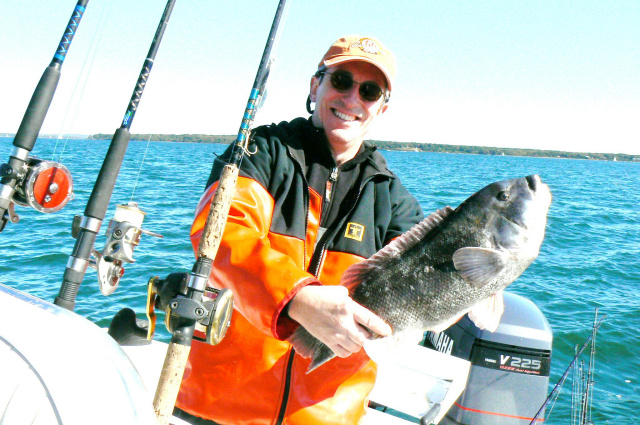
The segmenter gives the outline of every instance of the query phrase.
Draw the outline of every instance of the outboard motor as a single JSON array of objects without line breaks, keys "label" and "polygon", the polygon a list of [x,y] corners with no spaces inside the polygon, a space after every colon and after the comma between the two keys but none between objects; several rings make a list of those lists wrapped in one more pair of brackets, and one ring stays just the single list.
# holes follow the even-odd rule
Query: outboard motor
[{"label": "outboard motor", "polygon": [[[470,361],[471,365],[466,388],[439,424],[448,425],[528,425],[546,400],[548,394],[550,363],[553,336],[549,323],[536,305],[528,299],[512,293],[504,292],[505,311],[496,332],[479,330],[467,316],[441,333],[427,332],[424,346]],[[539,421],[545,416],[542,411]]]}]

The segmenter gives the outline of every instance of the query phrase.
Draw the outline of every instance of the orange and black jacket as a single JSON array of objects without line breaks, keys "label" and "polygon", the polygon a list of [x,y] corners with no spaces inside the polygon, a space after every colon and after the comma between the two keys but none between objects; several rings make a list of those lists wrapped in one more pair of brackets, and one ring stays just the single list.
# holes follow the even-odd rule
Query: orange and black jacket
[{"label": "orange and black jacket", "polygon": [[[299,289],[310,284],[336,285],[347,267],[371,256],[391,240],[409,229],[423,218],[421,208],[387,166],[383,156],[366,142],[356,157],[338,167],[330,153],[326,136],[307,119],[299,118],[292,121],[256,128],[249,150],[255,154],[244,157],[234,199],[210,279],[212,285],[233,290],[235,306],[229,330],[221,343],[214,347],[194,340],[177,403],[177,407],[193,415],[223,424],[356,424],[365,411],[367,397],[374,384],[376,369],[363,350],[345,359],[335,358],[307,375],[309,361],[296,354],[286,340],[298,325],[286,315],[286,306]],[[191,232],[192,244],[197,248],[220,173],[230,153],[228,149],[220,158],[215,160],[207,188],[198,206]]]}]

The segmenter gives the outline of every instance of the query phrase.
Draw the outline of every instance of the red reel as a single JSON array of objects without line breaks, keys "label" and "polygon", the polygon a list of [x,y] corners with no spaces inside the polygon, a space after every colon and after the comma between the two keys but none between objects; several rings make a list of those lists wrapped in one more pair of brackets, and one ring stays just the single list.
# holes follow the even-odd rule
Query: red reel
[{"label": "red reel", "polygon": [[16,189],[14,200],[17,204],[25,206],[30,206],[39,211],[45,213],[56,212],[65,206],[73,197],[73,183],[71,175],[66,167],[59,163],[41,160],[34,158],[29,158],[27,165],[28,171],[23,181]]}]

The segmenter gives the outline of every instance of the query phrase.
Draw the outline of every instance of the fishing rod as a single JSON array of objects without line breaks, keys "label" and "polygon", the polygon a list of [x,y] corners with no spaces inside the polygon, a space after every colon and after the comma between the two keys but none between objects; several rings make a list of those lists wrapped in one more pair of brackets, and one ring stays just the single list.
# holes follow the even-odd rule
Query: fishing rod
[{"label": "fishing rod", "polygon": [[[113,290],[124,273],[121,262],[130,257],[134,246],[138,243],[141,230],[140,228],[144,213],[134,204],[120,207],[122,221],[114,220],[109,227],[108,244],[111,239],[117,240],[104,248],[119,246],[122,255],[117,255],[113,248],[107,255],[94,250],[94,243],[105,216],[123,159],[131,137],[129,130],[134,118],[174,5],[176,0],[168,0],[147,56],[144,62],[120,128],[115,132],[89,199],[83,216],[75,216],[72,234],[77,240],[67,263],[60,291],[54,302],[57,305],[73,311],[76,297],[88,266],[92,265],[98,269],[103,293]],[[102,288],[103,281],[112,288]],[[90,260],[93,254],[96,258],[93,264]],[[123,228],[119,223],[126,223]]]},{"label": "fishing rod", "polygon": [[591,408],[592,404],[594,380],[593,376],[595,365],[595,355],[596,351],[595,347],[596,341],[596,332],[595,325],[597,321],[598,308],[595,309],[594,323],[594,327],[592,335],[592,342],[590,352],[589,364],[587,371],[585,387],[581,407],[581,412],[580,425],[591,423]]},{"label": "fishing rod", "polygon": [[[582,364],[578,367],[574,367],[572,374],[572,383],[571,406],[571,420],[570,425],[576,425],[578,418],[578,410],[577,406],[579,405],[578,396],[581,392],[580,384],[580,380],[582,375]],[[577,354],[578,347],[576,344],[574,350]]]},{"label": "fishing rod", "polygon": [[[243,155],[247,153],[252,123],[264,97],[266,84],[276,45],[281,30],[280,22],[286,14],[287,0],[279,0],[279,3],[236,139],[233,145],[230,160],[224,167],[215,192],[197,251],[197,258],[188,277],[181,282],[181,291],[167,306],[165,319],[172,336],[165,359],[153,403],[160,424],[166,424],[173,410],[190,350],[194,331],[197,323],[205,326],[208,343],[215,345],[221,341],[229,325],[233,306],[232,291],[207,288],[207,284],[214,260],[216,256],[228,215],[236,184]],[[149,282],[149,295],[147,310],[153,310],[154,294],[158,293],[162,282],[153,277]],[[214,303],[203,301],[205,290],[213,291],[215,298]],[[151,322],[148,329],[152,329]]]},{"label": "fishing rod", "polygon": [[[564,373],[536,414],[531,421],[529,425],[534,425],[538,418],[549,402],[559,390],[563,384],[577,359],[587,346],[595,337],[597,331],[603,322],[606,317],[606,315],[596,322],[594,318],[593,330],[590,336],[586,340],[582,346],[577,352]],[[596,312],[597,315],[597,309]]]},{"label": "fishing rod", "polygon": [[44,161],[29,156],[34,146],[51,103],[61,75],[61,68],[85,11],[89,0],[78,0],[54,56],[38,82],[13,141],[13,149],[8,162],[0,166],[0,233],[9,221],[15,224],[19,221],[19,217],[15,212],[14,204],[31,207],[43,213],[49,213],[57,211],[64,207],[73,196],[73,185],[70,173],[62,164],[51,161]]}]

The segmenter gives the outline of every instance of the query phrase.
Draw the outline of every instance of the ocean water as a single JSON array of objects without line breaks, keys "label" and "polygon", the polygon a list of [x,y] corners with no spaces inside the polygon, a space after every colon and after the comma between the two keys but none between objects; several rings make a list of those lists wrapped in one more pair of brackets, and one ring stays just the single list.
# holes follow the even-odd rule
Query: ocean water
[{"label": "ocean water", "polygon": [[[590,334],[595,308],[606,317],[597,337],[592,420],[597,424],[632,425],[640,408],[640,163],[407,152],[383,152],[390,164],[428,214],[446,205],[456,206],[474,192],[494,181],[537,174],[549,185],[554,197],[549,213],[546,237],[537,260],[508,290],[533,300],[550,322],[554,335],[550,391],[574,357],[574,347],[583,343]],[[188,236],[194,209],[203,190],[214,155],[225,148],[221,145],[131,141],[103,227],[104,231],[117,205],[134,200],[147,214],[142,228],[163,235],[162,239],[144,235],[134,254],[136,262],[125,266],[125,274],[116,293],[106,298],[99,291],[95,272],[89,268],[79,292],[75,311],[102,326],[107,326],[114,314],[124,307],[131,307],[143,318],[147,281],[154,276],[163,277],[172,272],[189,270],[193,264],[193,253]],[[108,141],[41,139],[32,154],[43,159],[62,161],[74,177],[75,198],[61,211],[47,215],[19,206],[20,223],[9,224],[0,235],[0,282],[49,301],[58,294],[65,266],[75,242],[70,232],[73,216],[82,214],[108,147]],[[571,384],[569,377],[553,407],[547,406],[547,424],[570,424]],[[6,162],[11,151],[11,138],[0,138],[0,162]],[[168,340],[168,332],[159,324],[156,338]],[[103,233],[95,244],[100,250],[104,243]]]}]

